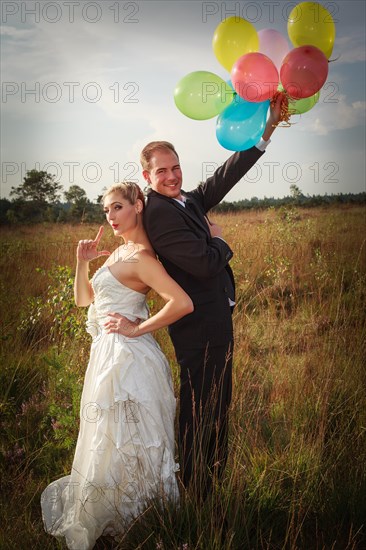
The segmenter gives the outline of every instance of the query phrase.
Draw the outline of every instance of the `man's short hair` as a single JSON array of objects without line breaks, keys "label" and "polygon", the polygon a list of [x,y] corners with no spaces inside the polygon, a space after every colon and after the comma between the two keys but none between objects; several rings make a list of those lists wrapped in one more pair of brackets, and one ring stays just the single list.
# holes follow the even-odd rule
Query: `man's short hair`
[{"label": "man's short hair", "polygon": [[164,141],[154,141],[147,144],[143,149],[140,156],[140,160],[143,170],[150,171],[151,167],[150,166],[150,162],[152,157],[157,150],[166,151],[171,151],[176,155],[179,161],[179,157],[174,147],[170,142]]}]

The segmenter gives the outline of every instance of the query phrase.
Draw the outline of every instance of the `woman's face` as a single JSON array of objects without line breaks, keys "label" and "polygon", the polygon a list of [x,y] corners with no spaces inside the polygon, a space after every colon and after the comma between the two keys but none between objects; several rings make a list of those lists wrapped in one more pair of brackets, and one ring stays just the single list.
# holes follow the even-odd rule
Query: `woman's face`
[{"label": "woman's face", "polygon": [[123,198],[122,193],[116,191],[107,195],[104,200],[104,211],[106,215],[106,219],[113,229],[115,235],[121,235],[132,229],[136,226],[136,217],[137,209],[136,205],[132,205],[127,199]]}]

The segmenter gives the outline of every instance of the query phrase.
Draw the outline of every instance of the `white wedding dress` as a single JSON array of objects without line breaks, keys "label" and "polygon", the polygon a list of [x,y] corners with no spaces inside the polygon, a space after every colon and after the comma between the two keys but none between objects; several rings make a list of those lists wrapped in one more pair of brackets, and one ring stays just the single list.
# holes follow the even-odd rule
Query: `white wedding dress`
[{"label": "white wedding dress", "polygon": [[144,295],[121,284],[112,274],[108,266],[103,266],[93,276],[92,283],[96,298],[88,313],[88,330],[93,336],[89,362],[85,377],[80,410],[80,429],[71,474],[53,482],[42,493],[41,502],[43,519],[46,531],[57,537],[64,537],[68,547],[73,550],[87,550],[93,548],[97,538],[103,534],[117,535],[124,532],[128,523],[143,511],[149,497],[178,501],[178,492],[175,474],[178,468],[174,458],[174,429],[175,403],[170,370],[166,359],[152,335],[148,334],[132,339],[116,334],[108,334],[102,329],[108,313],[117,312],[132,320],[148,318],[148,310]]}]

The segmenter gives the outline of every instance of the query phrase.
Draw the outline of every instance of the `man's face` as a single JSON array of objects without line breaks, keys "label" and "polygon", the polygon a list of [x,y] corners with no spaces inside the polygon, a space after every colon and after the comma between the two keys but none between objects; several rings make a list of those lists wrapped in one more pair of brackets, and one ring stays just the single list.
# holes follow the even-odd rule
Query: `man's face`
[{"label": "man's face", "polygon": [[182,174],[179,162],[179,160],[173,151],[165,150],[156,150],[150,161],[150,170],[144,170],[143,175],[145,179],[151,186],[154,191],[168,197],[181,199]]}]

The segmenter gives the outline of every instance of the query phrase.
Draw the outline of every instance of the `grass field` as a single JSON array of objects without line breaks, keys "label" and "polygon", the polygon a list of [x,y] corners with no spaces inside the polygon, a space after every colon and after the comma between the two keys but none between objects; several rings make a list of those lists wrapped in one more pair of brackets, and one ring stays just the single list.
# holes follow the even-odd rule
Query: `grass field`
[{"label": "grass field", "polygon": [[[341,207],[305,209],[288,208],[214,216],[235,253],[232,264],[237,284],[237,306],[234,313],[235,335],[234,388],[230,422],[230,455],[225,479],[204,506],[198,507],[191,495],[183,495],[180,508],[161,511],[153,505],[117,545],[107,538],[100,539],[96,548],[187,550],[314,549],[348,550],[366,548],[366,371],[365,367],[366,303],[365,207]],[[97,226],[39,225],[1,228],[2,364],[0,374],[1,408],[1,524],[0,549],[63,549],[63,545],[44,533],[39,504],[40,493],[50,481],[69,473],[78,431],[79,402],[91,338],[84,331],[86,310],[74,308],[72,290],[77,240],[96,236]],[[171,363],[176,391],[179,377],[173,350],[165,329],[155,335]],[[151,293],[148,300],[153,313],[160,305],[160,298]],[[102,248],[115,246],[110,231]],[[225,512],[227,525],[218,519],[217,509]],[[91,265],[92,272],[102,263],[103,259]]]}]

